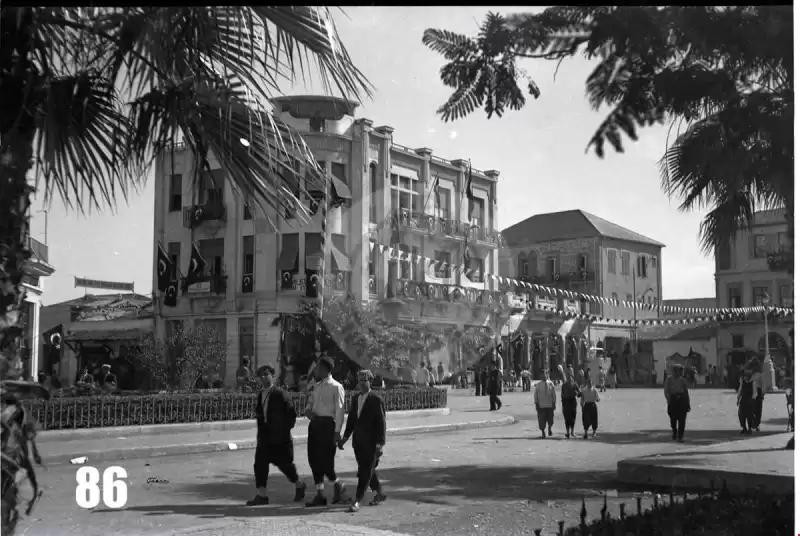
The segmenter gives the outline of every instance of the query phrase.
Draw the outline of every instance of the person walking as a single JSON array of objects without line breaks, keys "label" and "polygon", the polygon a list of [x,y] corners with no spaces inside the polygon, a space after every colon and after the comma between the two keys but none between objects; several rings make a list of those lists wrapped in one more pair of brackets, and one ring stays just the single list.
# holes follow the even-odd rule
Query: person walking
[{"label": "person walking", "polygon": [[608,373],[608,380],[610,388],[617,389],[617,372],[616,365],[612,362],[609,368]]},{"label": "person walking", "polygon": [[691,409],[688,383],[684,375],[684,367],[677,363],[673,368],[673,375],[667,378],[664,388],[664,393],[667,404],[667,410],[672,431],[672,439],[683,443],[687,415]]},{"label": "person walking", "polygon": [[[539,428],[542,434],[542,438],[553,435],[552,430],[554,419],[554,410],[556,406],[556,391],[555,386],[550,379],[548,370],[544,368],[543,373],[544,379],[538,382],[533,389],[534,393],[534,402],[537,413]],[[544,431],[547,426],[547,435]]]},{"label": "person walking", "polygon": [[256,409],[257,433],[257,446],[255,454],[254,469],[255,482],[257,493],[255,497],[247,502],[247,506],[269,505],[267,487],[270,465],[275,465],[295,487],[294,502],[301,502],[305,496],[306,485],[299,477],[294,460],[293,440],[291,432],[296,422],[296,413],[294,405],[287,392],[274,384],[275,369],[268,364],[258,368],[257,376],[263,387],[258,394]]},{"label": "person walking", "polygon": [[761,365],[756,357],[750,360],[750,366],[752,373],[752,380],[756,393],[753,405],[753,428],[756,432],[760,432],[760,425],[762,416],[764,395],[763,384],[764,377],[761,371]]},{"label": "person walking", "polygon": [[386,420],[385,409],[382,398],[370,390],[373,379],[372,373],[368,370],[360,370],[358,374],[358,382],[359,396],[353,397],[344,434],[338,444],[338,449],[343,449],[349,438],[353,436],[353,448],[358,468],[357,473],[357,484],[355,500],[349,508],[349,512],[358,512],[368,486],[374,492],[374,498],[369,504],[373,506],[383,503],[386,499],[376,471],[386,440]]},{"label": "person walking", "polygon": [[488,393],[488,371],[486,366],[481,366],[480,373],[480,378],[481,396],[486,396]]},{"label": "person walking", "polygon": [[579,388],[583,386],[585,379],[585,374],[583,369],[579,367],[577,373],[577,382],[576,382]]},{"label": "person walking", "polygon": [[606,388],[606,373],[604,368],[600,366],[598,376],[598,385],[600,392],[605,392]]},{"label": "person walking", "polygon": [[475,390],[475,396],[481,396],[481,372],[478,366],[476,365],[473,370],[474,374]]},{"label": "person walking", "polygon": [[757,388],[754,384],[752,370],[747,368],[740,380],[740,384],[737,391],[738,416],[742,435],[751,435],[755,427],[755,406],[758,393]]},{"label": "person walking", "polygon": [[527,368],[522,370],[521,374],[522,382],[522,388],[523,392],[531,392],[531,372]]},{"label": "person walking", "polygon": [[592,384],[590,380],[587,380],[584,386],[580,389],[581,405],[582,410],[581,414],[584,431],[583,439],[588,439],[588,430],[592,428],[592,437],[596,437],[599,417],[597,404],[600,400],[599,393],[596,387]]},{"label": "person walking", "polygon": [[490,411],[500,410],[502,407],[502,403],[499,397],[503,380],[501,371],[494,362],[489,373],[488,387],[488,391],[490,403]]},{"label": "person walking", "polygon": [[568,368],[565,382],[561,389],[562,412],[564,417],[567,438],[574,437],[574,430],[577,413],[577,399],[580,395],[579,387],[575,384],[573,375]]},{"label": "person walking", "polygon": [[311,502],[305,504],[309,507],[327,506],[324,482],[325,477],[334,484],[333,504],[337,504],[344,499],[344,485],[337,477],[335,470],[335,455],[344,419],[345,392],[343,386],[330,376],[335,365],[331,357],[325,355],[320,358],[315,370],[320,381],[314,384],[308,398],[306,416],[309,420],[307,445],[308,459],[316,489],[316,495]]}]

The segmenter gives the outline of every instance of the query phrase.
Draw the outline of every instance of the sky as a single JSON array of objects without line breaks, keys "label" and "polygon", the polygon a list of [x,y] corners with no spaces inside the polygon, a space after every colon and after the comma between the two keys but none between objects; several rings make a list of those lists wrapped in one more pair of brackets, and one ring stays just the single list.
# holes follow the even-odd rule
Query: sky
[{"label": "sky", "polygon": [[[334,15],[341,37],[353,61],[375,87],[373,98],[365,101],[355,114],[394,128],[394,142],[411,147],[430,147],[435,155],[449,159],[470,158],[475,169],[497,169],[501,173],[498,185],[499,228],[505,228],[534,214],[579,208],[666,244],[662,254],[664,299],[714,297],[714,259],[701,254],[696,237],[704,212],[678,212],[679,199],[670,199],[661,191],[658,160],[667,147],[668,127],[656,127],[641,131],[639,142],[625,141],[625,154],[607,153],[603,160],[585,147],[604,115],[591,109],[584,95],[584,82],[594,65],[580,58],[563,61],[555,77],[555,62],[531,61],[523,65],[543,92],[538,100],[530,99],[522,110],[487,119],[481,110],[462,120],[444,124],[435,111],[451,94],[438,78],[444,59],[420,43],[425,28],[437,28],[475,35],[488,7],[443,7],[348,7]],[[82,215],[67,211],[59,198],[51,202],[46,219],[41,199],[34,201],[31,235],[44,242],[45,229],[55,273],[45,281],[44,305],[57,303],[84,295],[84,290],[73,287],[75,277],[135,283],[135,292],[151,293],[154,188],[152,174],[143,191],[112,209]],[[294,86],[288,94],[320,94],[323,88],[319,84],[310,87]],[[501,13],[539,9],[491,7]]]}]

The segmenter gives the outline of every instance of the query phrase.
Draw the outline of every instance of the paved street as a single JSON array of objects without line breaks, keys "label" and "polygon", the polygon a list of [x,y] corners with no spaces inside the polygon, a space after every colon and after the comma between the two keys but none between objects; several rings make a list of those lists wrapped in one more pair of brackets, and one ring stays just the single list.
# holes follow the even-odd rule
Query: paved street
[{"label": "paved street", "polygon": [[[554,439],[539,440],[530,394],[506,393],[502,412],[514,415],[520,422],[511,426],[391,439],[379,469],[391,502],[377,508],[365,507],[357,514],[348,514],[343,507],[314,510],[294,506],[290,501],[293,488],[278,474],[270,482],[270,507],[246,508],[240,505],[254,493],[252,477],[252,451],[162,457],[118,462],[128,471],[128,507],[114,511],[101,506],[90,512],[75,506],[75,466],[61,465],[40,473],[47,489],[31,518],[23,521],[20,532],[30,536],[61,534],[101,535],[116,534],[168,534],[175,530],[208,525],[215,526],[197,534],[247,533],[294,534],[367,534],[353,526],[414,535],[455,534],[530,534],[535,527],[555,531],[559,520],[577,521],[581,498],[587,497],[591,517],[597,516],[602,505],[601,494],[610,489],[614,512],[618,512],[616,502],[627,501],[629,513],[635,506],[630,490],[619,489],[615,482],[616,463],[620,459],[739,439],[734,393],[717,390],[694,390],[686,445],[671,442],[662,393],[659,389],[627,389],[604,393],[600,408],[600,432],[595,440],[564,439],[561,412],[557,413]],[[783,395],[769,395],[765,401],[762,435],[785,430],[786,412]],[[450,392],[453,412],[483,412],[488,406],[488,398],[479,399],[463,391]],[[341,477],[354,484],[355,464],[350,447],[337,458]],[[304,445],[297,448],[298,469],[307,481],[309,473]],[[147,483],[149,477],[160,479],[160,483]],[[102,463],[100,470],[114,464]],[[226,531],[219,523],[229,524]]]}]

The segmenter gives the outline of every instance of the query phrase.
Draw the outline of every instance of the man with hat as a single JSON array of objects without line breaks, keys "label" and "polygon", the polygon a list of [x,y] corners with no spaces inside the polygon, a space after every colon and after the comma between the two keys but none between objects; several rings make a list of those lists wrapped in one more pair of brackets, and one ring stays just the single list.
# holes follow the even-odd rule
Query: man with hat
[{"label": "man with hat", "polygon": [[333,358],[323,354],[314,369],[319,380],[307,396],[306,416],[309,420],[307,448],[308,452],[308,459],[317,493],[312,501],[305,504],[309,507],[327,506],[327,499],[324,492],[324,477],[334,483],[333,504],[339,504],[344,498],[344,485],[338,480],[335,470],[335,456],[344,420],[345,391],[342,385],[331,376],[334,365]]},{"label": "man with hat", "polygon": [[665,382],[664,391],[670,423],[672,430],[672,439],[683,442],[687,414],[691,410],[688,383],[684,377],[684,367],[679,364],[675,364],[673,368],[673,375],[667,378]]},{"label": "man with hat", "polygon": [[264,388],[259,391],[256,408],[256,416],[258,433],[254,465],[254,473],[257,492],[256,497],[246,502],[248,506],[268,505],[267,484],[270,464],[275,465],[295,486],[294,502],[299,502],[305,497],[306,485],[300,480],[294,461],[293,439],[291,433],[296,421],[296,413],[294,405],[287,392],[276,385],[274,381],[275,369],[268,364],[258,368],[257,375]]},{"label": "man with hat", "polygon": [[370,370],[360,370],[358,374],[358,388],[361,394],[352,398],[352,403],[349,411],[344,435],[337,445],[341,450],[352,434],[353,437],[353,447],[358,467],[358,479],[356,495],[353,503],[350,507],[350,512],[357,512],[363,499],[368,485],[375,494],[374,498],[370,505],[377,505],[383,503],[386,499],[376,472],[377,467],[386,439],[386,421],[385,410],[382,398],[370,390],[374,378]]}]

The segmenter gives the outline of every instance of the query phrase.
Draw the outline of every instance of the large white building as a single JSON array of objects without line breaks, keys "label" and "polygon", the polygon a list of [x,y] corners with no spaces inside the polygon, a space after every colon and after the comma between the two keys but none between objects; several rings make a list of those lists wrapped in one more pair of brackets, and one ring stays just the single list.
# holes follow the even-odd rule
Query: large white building
[{"label": "large white building", "polygon": [[[202,279],[180,294],[176,307],[166,307],[159,296],[155,309],[157,333],[162,336],[179,320],[214,325],[229,342],[224,380],[231,383],[243,357],[249,357],[254,365],[283,363],[303,370],[314,343],[297,328],[308,320],[296,315],[306,297],[307,279],[317,276],[315,259],[324,253],[328,280],[324,288],[333,295],[349,293],[364,301],[380,301],[393,294],[403,299],[400,320],[421,320],[458,334],[487,327],[491,313],[487,292],[497,291],[486,274],[498,272],[497,191],[498,172],[472,170],[473,202],[468,204],[465,189],[468,176],[467,160],[442,160],[426,148],[413,149],[394,143],[393,128],[355,117],[357,104],[339,97],[297,96],[274,99],[274,113],[301,133],[318,162],[329,174],[337,196],[348,201],[342,206],[329,209],[327,226],[332,238],[321,252],[321,211],[316,212],[308,226],[293,218],[267,214],[278,226],[277,233],[260,213],[249,209],[232,190],[221,169],[203,177],[201,189],[192,188],[192,157],[185,148],[161,156],[155,176],[154,250],[160,242],[180,272],[186,273],[194,240],[208,266]],[[465,247],[470,248],[470,276],[441,264],[421,261],[421,257],[461,265]],[[399,237],[399,250],[408,255],[394,263],[383,250],[392,242],[392,228]],[[442,290],[460,288],[461,303]],[[396,217],[397,226],[389,225],[387,216]],[[158,278],[154,269],[154,289]]]},{"label": "large white building", "polygon": [[[741,231],[729,247],[716,250],[716,299],[718,308],[755,307],[764,305],[765,299],[770,306],[793,307],[793,277],[788,271],[788,257],[791,253],[789,247],[788,224],[783,211],[757,211],[752,231]],[[748,322],[722,323],[718,333],[719,361],[721,365],[741,365],[749,354],[759,354],[763,356],[766,345],[765,328],[763,316],[753,315]],[[793,317],[783,318],[776,317],[769,320],[769,349],[776,367],[785,366],[791,359],[791,349],[793,345]]]},{"label": "large white building", "polygon": [[53,274],[55,270],[49,261],[49,250],[47,245],[33,238],[28,238],[28,245],[32,254],[25,267],[25,273],[23,277],[23,287],[26,293],[24,308],[22,314],[22,327],[23,331],[21,349],[22,367],[25,379],[31,379],[35,380],[39,371],[44,371],[50,374],[54,372],[53,367],[57,367],[58,363],[57,359],[52,363],[40,358],[39,329],[39,320],[44,288],[44,278]]}]

